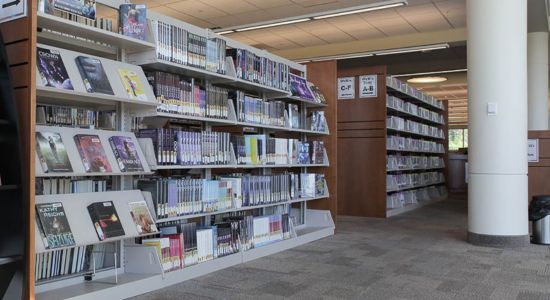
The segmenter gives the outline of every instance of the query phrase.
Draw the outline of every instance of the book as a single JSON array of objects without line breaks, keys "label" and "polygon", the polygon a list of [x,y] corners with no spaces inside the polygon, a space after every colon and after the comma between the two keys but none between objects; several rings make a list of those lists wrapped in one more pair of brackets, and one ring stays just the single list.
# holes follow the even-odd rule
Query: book
[{"label": "book", "polygon": [[68,172],[72,172],[73,170],[65,146],[59,133],[51,132],[36,132],[36,149],[42,168],[45,173]]},{"label": "book", "polygon": [[148,100],[144,90],[138,74],[136,72],[123,68],[117,70],[120,78],[127,93],[129,98],[133,99],[144,100]]},{"label": "book", "polygon": [[312,83],[308,81],[307,84],[308,87],[315,99],[317,103],[325,104],[327,103],[326,99],[320,89]]},{"label": "book", "polygon": [[139,201],[133,202],[128,203],[132,217],[136,226],[136,230],[140,235],[143,234],[154,233],[158,232],[158,230],[145,201]]},{"label": "book", "polygon": [[88,211],[93,224],[95,228],[97,234],[100,241],[102,241],[106,239],[125,235],[125,233],[114,205],[112,201],[106,201],[104,202],[99,202],[93,203],[87,206]]},{"label": "book", "polygon": [[64,64],[61,55],[59,51],[37,47],[37,70],[43,85],[49,87],[60,88],[58,89],[74,90],[72,83]]},{"label": "book", "polygon": [[101,93],[105,94],[114,95],[113,91],[110,84],[107,76],[100,60],[95,58],[83,56],[77,56],[75,60],[86,89],[90,93]]},{"label": "book", "polygon": [[121,30],[121,34],[138,39],[142,40],[146,40],[147,18],[147,8],[145,4],[121,4],[119,7],[119,24]]},{"label": "book", "polygon": [[103,173],[108,172],[113,172],[109,162],[107,158],[103,147],[100,140],[99,136],[95,135],[79,134],[74,136],[74,140],[86,172],[88,173],[95,172],[99,172]]},{"label": "book", "polygon": [[137,152],[136,146],[133,141],[131,137],[123,136],[113,136],[109,138],[109,142],[113,151],[114,155],[116,159],[121,172],[135,172],[144,171],[144,169],[140,158]]},{"label": "book", "polygon": [[307,82],[304,78],[293,74],[289,74],[290,78],[290,90],[293,96],[299,97],[306,100],[315,101],[315,99],[308,87]]},{"label": "book", "polygon": [[56,0],[52,3],[54,3],[54,8],[63,11],[79,16],[89,19],[94,20],[96,19],[96,0]]},{"label": "book", "polygon": [[40,226],[44,235],[44,240],[45,248],[48,249],[71,246],[75,245],[75,241],[63,207],[63,205],[60,201],[55,203],[35,204],[36,211]]}]

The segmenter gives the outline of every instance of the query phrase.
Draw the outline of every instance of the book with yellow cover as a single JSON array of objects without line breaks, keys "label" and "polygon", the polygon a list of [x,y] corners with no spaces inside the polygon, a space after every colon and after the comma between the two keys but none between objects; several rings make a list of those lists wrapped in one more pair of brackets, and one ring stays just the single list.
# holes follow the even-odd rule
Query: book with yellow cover
[{"label": "book with yellow cover", "polygon": [[138,74],[136,72],[126,69],[118,69],[118,72],[121,79],[124,87],[129,98],[143,100],[148,100],[144,90]]}]

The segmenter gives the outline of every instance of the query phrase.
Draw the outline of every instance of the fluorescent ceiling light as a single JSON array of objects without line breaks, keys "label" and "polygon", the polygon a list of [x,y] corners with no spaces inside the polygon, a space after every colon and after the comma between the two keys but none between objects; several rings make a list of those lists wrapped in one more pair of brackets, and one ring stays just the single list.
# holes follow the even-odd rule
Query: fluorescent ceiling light
[{"label": "fluorescent ceiling light", "polygon": [[437,83],[447,81],[447,77],[437,76],[425,76],[423,77],[414,77],[407,80],[407,82],[412,83]]},{"label": "fluorescent ceiling light", "polygon": [[252,30],[272,27],[292,24],[309,21],[329,18],[366,12],[391,8],[406,5],[408,4],[407,0],[389,0],[371,4],[355,6],[346,8],[316,13],[308,14],[263,22],[254,23],[224,28],[219,28],[213,31],[219,34],[225,34]]},{"label": "fluorescent ceiling light", "polygon": [[312,18],[316,20],[329,18],[348,15],[353,14],[368,12],[378,10],[402,6],[406,5],[406,2],[398,2],[400,3],[388,4],[384,5],[376,6],[360,9],[341,12],[324,15],[314,17]]},{"label": "fluorescent ceiling light", "polygon": [[296,23],[305,22],[311,20],[310,18],[304,18],[300,19],[292,20],[280,22],[267,24],[254,26],[237,29],[234,30],[237,32],[239,32],[252,30],[266,28],[284,25],[292,24]]},{"label": "fluorescent ceiling light", "polygon": [[402,74],[392,75],[392,77],[403,77],[418,76],[431,75],[438,74],[453,73],[466,72],[469,70],[467,69],[455,69],[451,70],[436,71],[428,72],[422,72],[414,73]]},{"label": "fluorescent ceiling light", "polygon": [[433,45],[428,45],[424,46],[412,47],[396,49],[386,50],[374,52],[375,55],[386,55],[399,54],[415,52],[421,52],[434,50],[445,49],[449,48],[449,44],[437,44]]}]

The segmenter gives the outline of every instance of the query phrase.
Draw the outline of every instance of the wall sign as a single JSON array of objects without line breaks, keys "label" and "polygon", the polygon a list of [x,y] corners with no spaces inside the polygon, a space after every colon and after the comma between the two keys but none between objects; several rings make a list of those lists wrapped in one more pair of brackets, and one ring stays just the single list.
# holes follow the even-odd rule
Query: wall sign
[{"label": "wall sign", "polygon": [[338,99],[355,99],[355,77],[341,77],[343,78],[338,78]]},{"label": "wall sign", "polygon": [[528,162],[539,162],[539,147],[538,143],[540,141],[537,139],[528,139]]},{"label": "wall sign", "polygon": [[27,15],[27,0],[0,0],[0,23],[2,23],[28,16]]},{"label": "wall sign", "polygon": [[376,98],[377,96],[377,75],[361,75],[363,76],[359,76],[359,97],[362,98]]}]

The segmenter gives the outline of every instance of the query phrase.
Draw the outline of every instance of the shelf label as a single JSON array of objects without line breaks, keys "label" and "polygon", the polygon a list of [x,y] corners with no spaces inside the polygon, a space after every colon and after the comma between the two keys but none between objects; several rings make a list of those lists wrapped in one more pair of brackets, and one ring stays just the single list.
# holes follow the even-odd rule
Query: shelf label
[{"label": "shelf label", "polygon": [[0,0],[0,23],[6,22],[25,17],[27,16],[27,0]]},{"label": "shelf label", "polygon": [[528,139],[528,162],[539,162],[539,140],[537,139]]},{"label": "shelf label", "polygon": [[362,98],[376,98],[377,96],[377,75],[375,74],[373,75],[365,75],[359,76],[359,97]]},{"label": "shelf label", "polygon": [[355,99],[355,77],[340,77],[342,78],[338,78],[338,99]]}]

